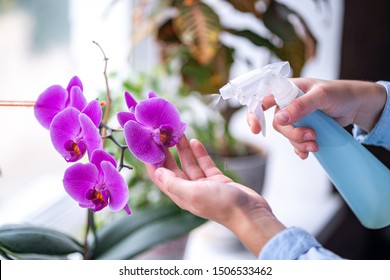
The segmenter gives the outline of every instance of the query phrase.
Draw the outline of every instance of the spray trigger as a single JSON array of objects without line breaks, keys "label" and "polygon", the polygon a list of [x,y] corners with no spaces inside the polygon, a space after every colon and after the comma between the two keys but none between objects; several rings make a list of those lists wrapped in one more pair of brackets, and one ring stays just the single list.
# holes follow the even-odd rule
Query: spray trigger
[{"label": "spray trigger", "polygon": [[266,126],[265,115],[262,106],[262,101],[258,101],[254,99],[253,99],[251,103],[249,104],[248,109],[251,112],[255,115],[256,119],[260,122],[262,135],[265,137],[266,135]]}]

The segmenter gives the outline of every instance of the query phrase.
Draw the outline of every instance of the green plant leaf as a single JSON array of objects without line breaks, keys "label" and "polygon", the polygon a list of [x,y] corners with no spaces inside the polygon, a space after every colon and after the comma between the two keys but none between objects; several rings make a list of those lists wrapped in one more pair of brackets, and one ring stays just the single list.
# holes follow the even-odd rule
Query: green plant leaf
[{"label": "green plant leaf", "polygon": [[265,47],[270,50],[274,52],[277,50],[277,47],[269,40],[250,30],[245,29],[245,30],[226,29],[226,31],[230,33],[247,39],[256,46]]},{"label": "green plant leaf", "polygon": [[229,79],[230,69],[233,62],[233,56],[234,50],[224,45],[221,45],[217,53],[214,57],[211,62],[205,65],[200,63],[196,60],[189,56],[187,57],[186,62],[182,65],[181,72],[184,84],[190,89],[197,91],[202,94],[209,94],[218,93],[220,88],[227,83]]},{"label": "green plant leaf", "polygon": [[83,250],[81,245],[75,240],[73,238],[58,231],[35,226],[23,225],[8,225],[0,228],[0,247],[4,248],[6,251],[18,254],[30,254],[53,255],[65,255],[78,252],[82,253]]},{"label": "green plant leaf", "polygon": [[121,259],[130,259],[134,257],[157,244],[161,244],[166,241],[168,241],[181,236],[205,222],[204,219],[197,217],[186,211],[181,211],[175,215],[171,215],[162,219],[157,220],[138,229],[119,242],[114,245],[108,250],[97,258],[100,259],[112,259],[116,260]]},{"label": "green plant leaf", "polygon": [[256,0],[244,0],[246,1],[240,0],[228,0],[228,1],[235,9],[245,13],[251,13],[257,17],[261,17],[261,15],[256,8],[256,4],[260,1]]},{"label": "green plant leaf", "polygon": [[155,207],[147,209],[140,210],[130,216],[125,216],[105,226],[101,229],[97,231],[97,243],[93,255],[95,256],[92,258],[98,257],[103,254],[112,247],[116,245],[116,244],[129,236],[134,232],[147,225],[152,224],[157,221],[175,215],[181,211],[180,208],[172,203]]},{"label": "green plant leaf", "polygon": [[[218,51],[220,46],[219,39],[219,35],[221,31],[221,28],[218,15],[207,5],[198,1],[179,1],[178,7],[179,13],[173,20],[173,27],[177,35],[183,43],[187,46],[193,57],[199,64],[209,64]],[[192,2],[191,4],[187,4],[187,2]]]},{"label": "green plant leaf", "polygon": [[[282,46],[274,51],[280,59],[289,61],[293,72],[294,76],[299,76],[304,65],[307,60],[315,55],[316,41],[314,37],[310,32],[307,25],[297,13],[286,6],[275,1],[271,1],[267,9],[263,15],[263,21],[266,27],[274,34],[280,38],[282,42]],[[298,32],[291,21],[291,17],[294,17],[298,20],[301,27],[304,32]]]}]

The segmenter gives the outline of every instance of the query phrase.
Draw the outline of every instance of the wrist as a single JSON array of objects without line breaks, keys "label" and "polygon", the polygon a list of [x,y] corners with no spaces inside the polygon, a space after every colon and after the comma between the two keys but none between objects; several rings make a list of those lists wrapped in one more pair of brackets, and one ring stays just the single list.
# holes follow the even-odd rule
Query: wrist
[{"label": "wrist", "polygon": [[370,132],[372,130],[382,114],[386,102],[387,96],[386,88],[383,85],[375,83],[367,83],[370,85],[366,89],[361,91],[362,93],[360,100],[360,105],[359,110],[354,123],[366,132]]},{"label": "wrist", "polygon": [[229,227],[239,238],[244,245],[256,256],[258,256],[260,251],[269,240],[273,238],[276,234],[285,229],[285,227],[273,214],[270,209],[267,208],[262,205],[258,205],[253,208],[249,211],[246,210],[240,211],[238,219],[233,219],[237,222],[229,226]]}]

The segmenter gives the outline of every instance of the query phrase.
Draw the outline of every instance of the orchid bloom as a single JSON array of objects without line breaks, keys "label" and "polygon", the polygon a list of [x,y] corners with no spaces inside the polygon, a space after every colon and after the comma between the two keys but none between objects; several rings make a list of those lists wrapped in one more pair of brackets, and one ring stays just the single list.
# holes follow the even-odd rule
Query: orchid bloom
[{"label": "orchid bloom", "polygon": [[58,85],[54,85],[45,90],[38,98],[34,107],[35,116],[42,126],[50,130],[51,139],[56,150],[69,162],[73,162],[82,158],[87,151],[89,156],[96,149],[100,149],[102,144],[98,128],[100,124],[102,116],[102,110],[99,102],[96,99],[88,103],[83,94],[83,87],[82,83],[78,77],[74,76],[70,81],[66,89]]},{"label": "orchid bloom", "polygon": [[149,98],[138,103],[135,100],[130,94],[125,92],[125,100],[130,112],[122,112],[118,113],[117,117],[120,124],[124,129],[125,139],[129,149],[138,160],[157,166],[161,166],[164,162],[166,157],[166,150],[178,143],[186,128],[186,124],[181,121],[179,113],[175,106],[165,99],[158,97],[153,92],[149,94]]},{"label": "orchid bloom", "polygon": [[[75,162],[82,158],[87,151],[89,158],[91,158],[92,152],[98,149],[102,149],[102,140],[99,131],[91,119],[84,113],[72,107],[68,107],[56,115],[53,119],[50,126],[50,135],[54,147],[64,158],[67,162]],[[95,104],[95,110],[101,110],[100,103]],[[94,110],[90,109],[91,113]]]},{"label": "orchid bloom", "polygon": [[86,106],[87,102],[83,94],[83,86],[81,80],[75,75],[70,81],[66,89],[59,85],[55,85],[51,86],[41,93],[36,102],[34,108],[34,112],[37,119],[41,125],[48,129],[49,129],[51,122],[56,115],[63,110],[68,107],[73,107],[81,111]]},{"label": "orchid bloom", "polygon": [[123,209],[130,215],[131,211],[128,205],[129,194],[127,185],[124,179],[116,168],[116,161],[112,156],[103,150],[96,150],[92,152],[90,163],[83,164],[81,163],[77,163],[68,168],[65,172],[63,182],[66,191],[73,199],[79,203],[80,207],[84,208],[88,208],[95,212],[101,210],[107,206],[113,211],[119,211]]}]

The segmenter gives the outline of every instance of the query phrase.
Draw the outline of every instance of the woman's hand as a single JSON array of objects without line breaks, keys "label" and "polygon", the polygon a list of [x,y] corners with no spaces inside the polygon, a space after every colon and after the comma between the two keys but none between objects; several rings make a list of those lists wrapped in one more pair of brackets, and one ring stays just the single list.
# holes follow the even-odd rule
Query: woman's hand
[{"label": "woman's hand", "polygon": [[154,183],[180,207],[189,211],[194,214],[204,218],[213,220],[231,229],[252,252],[257,255],[264,244],[278,232],[285,228],[274,216],[268,204],[261,196],[251,189],[240,184],[234,182],[220,171],[210,157],[202,144],[197,140],[188,141],[184,135],[177,146],[182,169],[177,164],[170,153],[163,167],[157,169],[153,166],[147,164],[147,170]]},{"label": "woman's hand", "polygon": [[[304,116],[311,113],[316,110],[320,110],[332,117],[343,127],[351,124],[355,124],[359,126],[364,130],[368,132],[374,127],[382,112],[386,101],[386,91],[384,87],[376,83],[360,81],[353,81],[339,80],[329,81],[305,78],[291,79],[305,94],[293,101],[283,109],[276,108],[273,124],[274,128],[288,139],[294,147],[297,154],[303,159],[307,158],[309,152],[315,152],[319,149],[316,140],[316,134],[313,129],[302,127],[294,127],[292,124],[299,120]],[[253,133],[259,133],[261,128],[258,122],[252,114],[248,114],[248,122]],[[275,105],[272,95],[263,100],[264,111]]]}]

